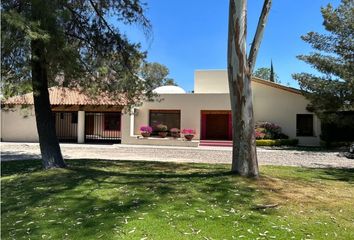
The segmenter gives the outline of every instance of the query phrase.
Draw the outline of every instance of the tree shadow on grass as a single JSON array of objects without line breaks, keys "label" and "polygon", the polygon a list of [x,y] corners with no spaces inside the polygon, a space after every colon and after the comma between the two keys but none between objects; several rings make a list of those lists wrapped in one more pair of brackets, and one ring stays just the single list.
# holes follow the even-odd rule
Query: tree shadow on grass
[{"label": "tree shadow on grass", "polygon": [[1,154],[1,160],[4,161],[22,160],[34,160],[42,158],[40,154],[32,153],[17,151],[3,151],[2,149]]},{"label": "tree shadow on grass", "polygon": [[1,164],[1,176],[3,177],[10,176],[15,174],[19,174],[32,173],[38,171],[42,171],[43,169],[42,165],[41,160],[37,159],[33,160],[26,160],[6,161],[2,161]]},{"label": "tree shadow on grass", "polygon": [[[27,161],[5,162],[1,164],[3,177],[2,192],[3,236],[19,238],[19,234],[31,236],[35,238],[45,234],[49,231],[53,238],[61,238],[67,233],[75,236],[96,238],[102,234],[125,234],[121,230],[130,219],[137,218],[141,212],[152,212],[157,215],[161,213],[157,209],[162,206],[182,213],[191,208],[202,206],[206,207],[216,203],[221,207],[234,204],[234,203],[251,205],[256,192],[254,188],[248,186],[237,177],[232,176],[226,167],[222,165],[192,164],[184,164],[157,162],[132,161],[92,160],[67,160],[69,168],[41,171],[41,161]],[[27,227],[32,221],[37,228],[31,228],[30,233],[26,233]]]},{"label": "tree shadow on grass", "polygon": [[[160,211],[164,210],[187,215],[182,216],[189,221],[188,214],[196,215],[195,219],[204,218],[203,213],[199,214],[196,210],[208,211],[214,208],[219,209],[221,213],[226,209],[236,208],[244,212],[252,213],[247,220],[247,224],[256,224],[262,221],[260,215],[277,214],[276,209],[261,211],[254,210],[257,198],[267,199],[262,191],[270,190],[282,197],[282,189],[277,189],[277,181],[266,174],[257,181],[238,177],[230,174],[228,165],[187,164],[164,162],[127,161],[99,160],[67,160],[69,168],[42,171],[40,160],[30,161],[2,162],[2,169],[2,234],[4,238],[19,238],[26,236],[36,239],[49,234],[53,239],[62,238],[67,233],[69,238],[96,239],[100,237],[108,239],[127,234],[124,227],[131,221],[140,217],[143,212],[147,212],[156,218],[169,221]],[[315,184],[308,181],[315,179],[335,180],[353,182],[353,169],[318,169],[274,167],[276,172],[280,168],[288,171],[283,176],[279,175],[279,180],[288,180],[292,177],[296,178],[296,183],[300,190],[302,185]],[[264,182],[262,186],[256,182]]]},{"label": "tree shadow on grass", "polygon": [[309,174],[312,178],[313,179],[327,180],[340,181],[347,182],[353,185],[354,181],[354,169],[352,168],[322,168],[318,169],[300,168],[302,169],[297,169],[298,172],[302,174]]}]

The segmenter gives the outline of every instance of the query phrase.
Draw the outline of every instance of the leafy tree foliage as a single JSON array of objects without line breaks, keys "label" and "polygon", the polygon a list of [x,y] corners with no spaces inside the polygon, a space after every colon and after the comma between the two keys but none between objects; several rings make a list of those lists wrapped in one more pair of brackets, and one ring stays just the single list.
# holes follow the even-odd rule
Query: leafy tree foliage
[{"label": "leafy tree foliage", "polygon": [[6,96],[28,91],[32,88],[34,95],[34,103],[38,133],[44,168],[65,167],[56,135],[49,99],[48,86],[55,86],[79,87],[93,96],[103,92],[107,93],[113,100],[123,96],[128,100],[128,106],[134,105],[145,98],[152,98],[152,91],[145,89],[150,86],[147,81],[143,81],[137,74],[145,55],[140,49],[140,45],[132,43],[119,31],[114,21],[124,24],[138,24],[148,33],[151,25],[144,15],[145,4],[138,0],[57,0],[53,1],[43,0],[8,0],[1,3],[1,44],[2,54],[1,59],[2,87]]},{"label": "leafy tree foliage", "polygon": [[[2,55],[2,61],[3,91],[6,96],[16,95],[25,92],[31,91],[31,41],[36,40],[41,41],[45,50],[46,66],[49,86],[56,86],[79,87],[90,93],[109,92],[113,98],[125,92],[129,99],[129,104],[133,104],[141,99],[143,93],[150,93],[146,89],[150,85],[140,79],[137,74],[146,54],[140,50],[140,45],[129,42],[125,35],[121,34],[118,28],[107,20],[110,16],[114,19],[125,24],[140,24],[148,34],[151,25],[143,13],[145,5],[141,1],[125,0],[112,1],[108,0],[62,1],[22,0],[10,0],[2,3],[2,37],[1,41]],[[33,19],[34,13],[33,9],[37,9],[37,19]]]},{"label": "leafy tree foliage", "polygon": [[[271,68],[263,67],[256,69],[253,74],[253,76],[266,80],[271,81],[271,78],[272,74]],[[277,74],[273,72],[274,76],[274,82],[280,82]]]},{"label": "leafy tree foliage", "polygon": [[329,4],[321,9],[322,15],[324,20],[323,25],[327,33],[310,32],[302,37],[303,40],[311,45],[316,51],[308,55],[302,55],[298,56],[299,59],[309,64],[315,69],[319,71],[323,75],[319,76],[313,74],[305,73],[294,74],[293,78],[297,80],[305,95],[311,102],[309,109],[319,114],[322,117],[330,115],[322,113],[327,112],[332,112],[346,110],[353,110],[354,96],[353,94],[354,86],[354,1],[350,0],[342,0],[339,6],[336,8]]},{"label": "leafy tree foliage", "polygon": [[149,84],[149,89],[154,89],[161,86],[170,85],[177,85],[173,79],[168,77],[169,73],[169,69],[165,66],[161,64],[154,62],[152,63],[144,63],[141,68],[140,73],[141,77]]}]

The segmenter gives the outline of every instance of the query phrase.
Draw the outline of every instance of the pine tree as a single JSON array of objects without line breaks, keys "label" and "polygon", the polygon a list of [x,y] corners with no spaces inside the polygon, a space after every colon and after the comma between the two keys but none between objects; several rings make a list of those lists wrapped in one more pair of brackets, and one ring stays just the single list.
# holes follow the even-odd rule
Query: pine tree
[{"label": "pine tree", "polygon": [[[265,67],[261,67],[259,68],[258,68],[254,71],[253,76],[255,77],[262,78],[260,79],[271,81],[272,69],[270,68]],[[273,71],[273,76],[274,80],[276,83],[280,83],[279,78],[279,76]]]},{"label": "pine tree", "polygon": [[321,8],[322,15],[324,20],[323,25],[327,33],[310,32],[301,38],[310,45],[317,51],[308,55],[302,55],[298,56],[299,59],[309,64],[315,69],[323,75],[317,75],[306,73],[293,74],[293,78],[299,82],[300,87],[303,91],[305,95],[310,101],[309,109],[317,113],[320,117],[325,118],[326,112],[330,112],[350,110],[354,110],[354,40],[354,0],[342,0],[339,6],[336,8],[329,4],[325,7]]},{"label": "pine tree", "polygon": [[[75,87],[79,86],[82,90],[94,95],[106,91],[112,99],[125,95],[129,107],[144,97],[152,98],[143,94],[153,92],[146,89],[149,85],[137,76],[138,69],[145,57],[145,53],[141,52],[139,44],[131,43],[112,22],[116,21],[126,24],[138,24],[148,32],[151,25],[144,15],[144,4],[139,0],[91,0],[69,1],[27,0],[8,0],[1,3],[1,47],[2,53],[1,60],[2,88],[5,96],[22,93],[33,89],[34,95],[34,106],[43,164],[44,168],[62,167],[66,165],[63,159],[55,130],[49,99],[48,87],[62,85],[68,87]],[[58,82],[58,75],[64,76],[64,81]]]},{"label": "pine tree", "polygon": [[270,75],[269,79],[271,82],[275,82],[275,78],[274,73],[273,63],[271,59],[271,64]]}]

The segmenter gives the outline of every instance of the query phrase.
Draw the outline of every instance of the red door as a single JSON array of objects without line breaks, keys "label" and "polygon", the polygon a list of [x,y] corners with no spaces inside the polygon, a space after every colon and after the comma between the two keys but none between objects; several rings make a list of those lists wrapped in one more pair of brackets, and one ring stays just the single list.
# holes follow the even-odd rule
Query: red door
[{"label": "red door", "polygon": [[202,111],[201,118],[201,139],[206,140],[232,140],[232,128],[231,115],[230,111]]}]

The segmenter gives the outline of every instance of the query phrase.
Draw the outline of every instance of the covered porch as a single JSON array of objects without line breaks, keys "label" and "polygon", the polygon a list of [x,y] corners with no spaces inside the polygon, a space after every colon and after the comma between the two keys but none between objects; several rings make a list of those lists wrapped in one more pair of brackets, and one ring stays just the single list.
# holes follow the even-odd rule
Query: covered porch
[{"label": "covered porch", "polygon": [[119,106],[96,106],[92,105],[80,106],[63,106],[60,105],[56,106],[52,106],[53,116],[55,123],[57,136],[60,142],[94,143],[121,143],[121,112],[122,108]]}]

